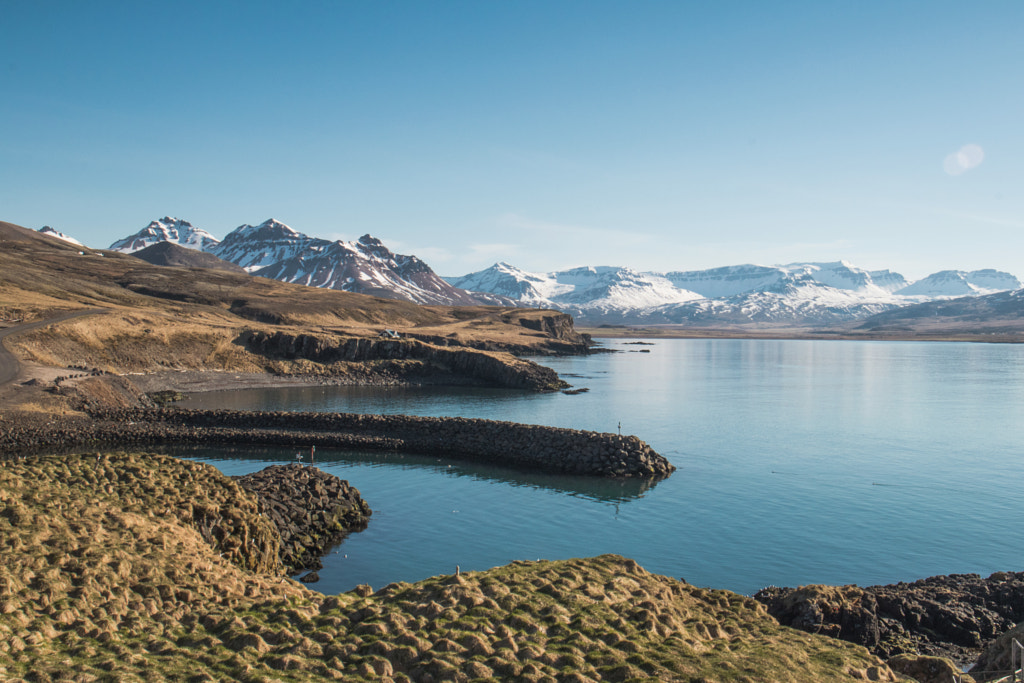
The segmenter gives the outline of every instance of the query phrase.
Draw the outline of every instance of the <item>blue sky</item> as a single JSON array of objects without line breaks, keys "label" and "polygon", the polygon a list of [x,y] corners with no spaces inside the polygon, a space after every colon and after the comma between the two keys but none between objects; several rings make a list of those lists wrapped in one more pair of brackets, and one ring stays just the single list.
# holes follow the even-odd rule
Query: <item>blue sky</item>
[{"label": "blue sky", "polygon": [[46,223],[99,248],[165,215],[182,217],[220,237],[239,225],[276,218],[307,234],[347,240],[369,232],[400,253],[416,253],[443,275],[461,275],[502,260],[537,271],[584,265],[625,265],[641,270],[685,270],[743,263],[847,260],[866,268],[892,268],[913,279],[941,269],[999,268],[1024,277],[1024,4],[1018,0],[983,2],[745,2],[623,1],[137,2],[4,0],[0,8],[0,219],[37,229]]}]

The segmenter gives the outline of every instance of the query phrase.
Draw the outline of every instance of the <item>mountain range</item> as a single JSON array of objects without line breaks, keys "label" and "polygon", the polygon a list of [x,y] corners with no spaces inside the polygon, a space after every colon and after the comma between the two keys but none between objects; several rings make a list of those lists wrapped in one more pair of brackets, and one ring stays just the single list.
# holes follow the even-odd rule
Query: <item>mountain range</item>
[{"label": "mountain range", "polygon": [[180,246],[205,252],[241,267],[252,275],[315,287],[367,294],[421,304],[444,305],[516,305],[490,293],[475,294],[456,288],[435,274],[427,264],[417,258],[393,253],[376,238],[366,234],[355,242],[326,240],[305,235],[274,219],[256,225],[242,224],[219,241],[206,231],[178,218],[165,217],[152,222],[139,232],[114,242],[110,248],[124,253],[133,253],[161,242],[170,242]]},{"label": "mountain range", "polygon": [[573,314],[578,320],[592,324],[761,325],[820,326],[862,319],[885,311],[930,300],[983,295],[1022,288],[1021,282],[1013,275],[995,270],[961,271],[940,271],[914,283],[890,270],[866,271],[844,261],[825,263],[797,263],[777,266],[743,265],[696,271],[676,271],[664,273],[638,272],[628,268],[604,267],[578,268],[547,273],[529,273],[504,262],[462,277],[448,279],[456,287],[499,294],[527,305],[555,308]]},{"label": "mountain range", "polygon": [[845,261],[796,263],[770,266],[749,264],[692,271],[641,272],[624,266],[581,267],[545,273],[531,273],[504,262],[461,277],[442,278],[417,257],[392,253],[381,241],[367,234],[353,242],[310,237],[272,218],[256,226],[243,224],[219,241],[209,233],[179,218],[165,217],[110,245],[113,250],[130,253],[164,242],[211,254],[254,275],[282,281],[434,305],[493,305],[550,308],[570,313],[584,324],[646,324],[714,327],[729,326],[815,327],[849,323],[911,305],[968,297],[978,297],[1021,289],[1022,283],[1012,274],[995,270],[941,271],[914,282],[891,270],[865,270]]}]

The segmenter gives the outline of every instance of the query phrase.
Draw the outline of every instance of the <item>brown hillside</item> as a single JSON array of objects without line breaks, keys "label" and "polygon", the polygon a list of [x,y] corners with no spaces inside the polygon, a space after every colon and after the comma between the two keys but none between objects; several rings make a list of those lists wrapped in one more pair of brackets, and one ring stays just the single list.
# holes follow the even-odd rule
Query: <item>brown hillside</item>
[{"label": "brown hillside", "polygon": [[[375,337],[386,327],[436,344],[536,351],[585,347],[585,340],[565,325],[550,322],[568,318],[558,312],[490,307],[431,307],[339,291],[318,289],[218,270],[156,266],[116,252],[81,249],[8,223],[0,224],[0,324],[41,319],[60,311],[87,308],[106,308],[107,315],[85,317],[22,335],[6,342],[22,359],[49,366],[85,365],[113,372],[150,372],[169,369],[218,370],[314,375],[346,375],[345,367],[323,368],[295,359],[269,358],[254,355],[238,341],[251,332],[318,335],[327,340],[343,337]],[[391,363],[382,376],[401,380],[403,374],[426,372],[429,368],[412,368]]]},{"label": "brown hillside", "polygon": [[230,262],[221,259],[211,254],[194,249],[190,249],[171,242],[159,242],[134,252],[131,255],[153,265],[192,268],[205,268],[213,270],[221,270],[241,274],[246,272],[242,267]]}]

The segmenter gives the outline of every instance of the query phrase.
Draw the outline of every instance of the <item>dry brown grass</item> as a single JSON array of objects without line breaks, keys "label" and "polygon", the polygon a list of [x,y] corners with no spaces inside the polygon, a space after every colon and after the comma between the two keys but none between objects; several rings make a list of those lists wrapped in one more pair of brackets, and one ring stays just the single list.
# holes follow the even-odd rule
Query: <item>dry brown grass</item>
[{"label": "dry brown grass", "polygon": [[71,670],[82,680],[161,681],[166,680],[603,681],[649,680],[741,682],[899,680],[878,660],[859,647],[781,627],[754,600],[728,592],[703,589],[647,572],[633,562],[617,556],[555,562],[518,562],[505,567],[386,587],[375,593],[366,586],[329,598],[268,572],[275,536],[256,512],[255,500],[211,467],[152,455],[96,454],[7,462],[0,470],[0,677],[54,679]]}]

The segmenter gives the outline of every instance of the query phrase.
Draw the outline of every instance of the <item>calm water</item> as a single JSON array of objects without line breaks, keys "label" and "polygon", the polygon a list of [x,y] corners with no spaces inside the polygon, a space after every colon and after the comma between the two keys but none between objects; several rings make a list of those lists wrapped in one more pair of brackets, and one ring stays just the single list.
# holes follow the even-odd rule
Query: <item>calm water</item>
[{"label": "calm water", "polygon": [[[608,431],[637,434],[673,461],[679,471],[655,486],[538,475],[406,455],[317,451],[319,465],[356,485],[375,512],[367,530],[352,536],[326,558],[319,589],[332,594],[366,582],[377,588],[393,581],[413,581],[437,574],[492,567],[516,559],[563,558],[613,552],[634,558],[649,570],[748,594],[766,585],[887,583],[938,574],[1024,569],[1024,347],[1013,345],[731,340],[665,340],[650,346],[608,342],[623,353],[543,360],[585,393],[540,395],[501,390],[294,388],[200,394],[185,404],[193,407],[374,412],[480,417]],[[295,460],[295,449],[173,450],[214,464],[230,475],[259,470],[271,461]]]}]

